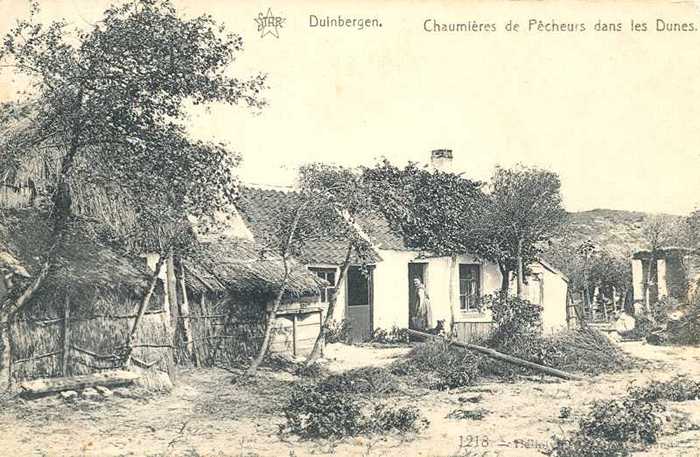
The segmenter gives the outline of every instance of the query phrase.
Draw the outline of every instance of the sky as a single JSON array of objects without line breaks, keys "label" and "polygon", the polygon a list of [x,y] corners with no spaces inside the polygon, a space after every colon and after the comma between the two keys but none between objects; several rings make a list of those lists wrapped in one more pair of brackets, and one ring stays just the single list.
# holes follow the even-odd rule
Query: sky
[{"label": "sky", "polygon": [[[700,206],[700,32],[655,31],[656,20],[700,24],[700,9],[692,2],[459,2],[446,0],[429,2],[391,0],[383,3],[326,1],[281,2],[277,1],[175,0],[184,15],[210,14],[244,38],[244,48],[232,70],[243,77],[260,72],[268,74],[267,105],[262,111],[218,105],[191,111],[190,132],[198,138],[225,142],[244,157],[239,172],[244,182],[273,185],[292,185],[298,165],[318,160],[350,166],[371,165],[384,156],[395,163],[428,162],[431,149],[453,149],[455,169],[474,179],[487,180],[497,165],[509,167],[521,163],[550,169],[560,174],[565,207],[570,211],[604,208],[685,214]],[[51,0],[42,2],[42,19],[64,18],[77,27],[90,27],[109,3],[96,0]],[[365,29],[309,27],[309,15],[377,18],[383,27]],[[585,23],[587,32],[506,32],[503,25],[511,19],[526,29],[530,20]],[[429,32],[423,29],[426,19],[444,23],[474,21],[496,24],[497,32]],[[27,14],[26,0],[0,0],[0,33],[7,31],[18,17]],[[268,10],[285,19],[276,36],[259,32],[254,18]],[[24,82],[6,71],[0,75],[0,98],[9,99]],[[622,23],[623,32],[594,32],[596,21]],[[649,23],[648,32],[630,32],[630,20]]]}]

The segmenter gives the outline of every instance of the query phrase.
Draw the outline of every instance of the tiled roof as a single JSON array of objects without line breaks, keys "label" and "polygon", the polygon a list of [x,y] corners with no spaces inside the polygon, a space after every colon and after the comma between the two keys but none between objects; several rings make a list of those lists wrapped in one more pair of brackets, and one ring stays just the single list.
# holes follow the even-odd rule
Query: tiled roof
[{"label": "tiled roof", "polygon": [[392,230],[387,220],[380,215],[374,215],[362,219],[358,224],[361,229],[370,239],[373,245],[378,249],[391,250],[408,251],[417,250],[406,245],[401,235]]},{"label": "tiled roof", "polygon": [[[251,187],[242,187],[240,199],[237,205],[239,212],[258,243],[262,243],[274,233],[279,223],[279,209],[283,207],[298,204],[300,196],[297,192],[255,188]],[[321,233],[317,235],[312,239],[305,240],[302,251],[297,257],[299,261],[308,264],[323,264],[338,265],[342,263],[345,257],[347,249],[347,242],[330,234],[325,235]],[[365,261],[369,263],[374,263],[381,260],[378,256],[373,255]],[[353,252],[352,263],[362,263],[361,259]]]}]

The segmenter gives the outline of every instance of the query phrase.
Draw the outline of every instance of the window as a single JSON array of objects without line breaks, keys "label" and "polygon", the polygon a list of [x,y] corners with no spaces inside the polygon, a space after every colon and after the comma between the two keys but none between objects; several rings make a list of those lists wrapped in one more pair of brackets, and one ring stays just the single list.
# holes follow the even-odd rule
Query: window
[{"label": "window", "polygon": [[459,283],[460,305],[460,310],[468,312],[479,310],[480,300],[480,265],[466,264],[459,264]]},{"label": "window", "polygon": [[331,285],[321,288],[321,302],[325,303],[329,303],[331,297],[335,290],[336,280],[336,268],[309,268],[310,271],[314,273],[321,278],[327,281]]}]

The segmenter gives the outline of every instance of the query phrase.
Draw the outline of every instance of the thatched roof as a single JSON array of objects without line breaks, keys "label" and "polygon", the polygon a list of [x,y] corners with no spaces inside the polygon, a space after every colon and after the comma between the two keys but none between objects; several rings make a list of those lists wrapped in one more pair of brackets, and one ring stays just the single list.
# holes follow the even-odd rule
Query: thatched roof
[{"label": "thatched roof", "polygon": [[[208,243],[202,243],[198,251],[185,260],[187,287],[200,293],[207,292],[230,292],[242,296],[251,296],[256,295],[270,297],[277,293],[284,277],[284,266],[281,258],[270,255],[262,256],[259,247],[249,241],[241,239]],[[294,261],[290,261],[290,276],[285,297],[318,296],[320,287],[327,283]]]},{"label": "thatched roof", "polygon": [[[57,245],[54,254],[54,264],[42,286],[43,290],[75,290],[83,288],[111,289],[126,288],[136,293],[146,286],[149,275],[144,260],[137,258],[130,258],[116,252],[108,246],[97,241],[94,225],[82,219],[76,218],[71,221],[64,237]],[[28,209],[0,210],[0,251],[13,258],[19,267],[23,268],[30,277],[34,277],[40,271],[52,241],[50,220],[47,213],[32,208]]]}]

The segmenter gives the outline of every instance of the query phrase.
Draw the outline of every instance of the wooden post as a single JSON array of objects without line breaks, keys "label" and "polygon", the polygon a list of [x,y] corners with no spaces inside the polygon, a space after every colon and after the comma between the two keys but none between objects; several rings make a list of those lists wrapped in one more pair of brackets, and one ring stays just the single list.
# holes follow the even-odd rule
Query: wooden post
[{"label": "wooden post", "polygon": [[566,305],[566,320],[567,328],[570,329],[572,328],[571,323],[571,313],[570,309],[571,301],[570,293],[568,288],[567,286],[566,296],[565,303],[566,301],[565,307]]},{"label": "wooden post", "polygon": [[189,303],[185,278],[185,268],[184,259],[179,259],[179,281],[181,296],[181,300],[179,300],[179,312],[182,323],[183,338],[185,343],[186,354],[191,358],[195,367],[199,367],[199,360],[194,343],[192,335],[190,314]]},{"label": "wooden post", "polygon": [[11,329],[9,320],[6,322],[0,322],[0,337],[2,340],[3,349],[0,361],[0,390],[10,389],[12,378],[12,371],[11,367],[12,361],[11,352],[10,333]]},{"label": "wooden post", "polygon": [[67,291],[64,306],[63,335],[62,334],[63,345],[63,350],[61,360],[61,372],[63,377],[69,376],[69,360],[71,343],[70,345],[70,297]]},{"label": "wooden post", "polygon": [[[321,331],[321,328],[324,324],[323,310],[319,310],[319,316],[320,328],[319,328]],[[321,348],[321,357],[325,356],[324,355],[325,349],[323,346],[325,346],[324,344]]]},{"label": "wooden post", "polygon": [[292,342],[293,356],[295,356],[296,358],[297,352],[297,315],[296,313],[292,315]]},{"label": "wooden post", "polygon": [[178,316],[178,304],[177,285],[175,272],[174,259],[172,253],[168,257],[166,263],[166,277],[167,293],[169,300],[171,326],[173,333],[173,345],[175,342],[175,337],[177,332],[179,319]]}]

